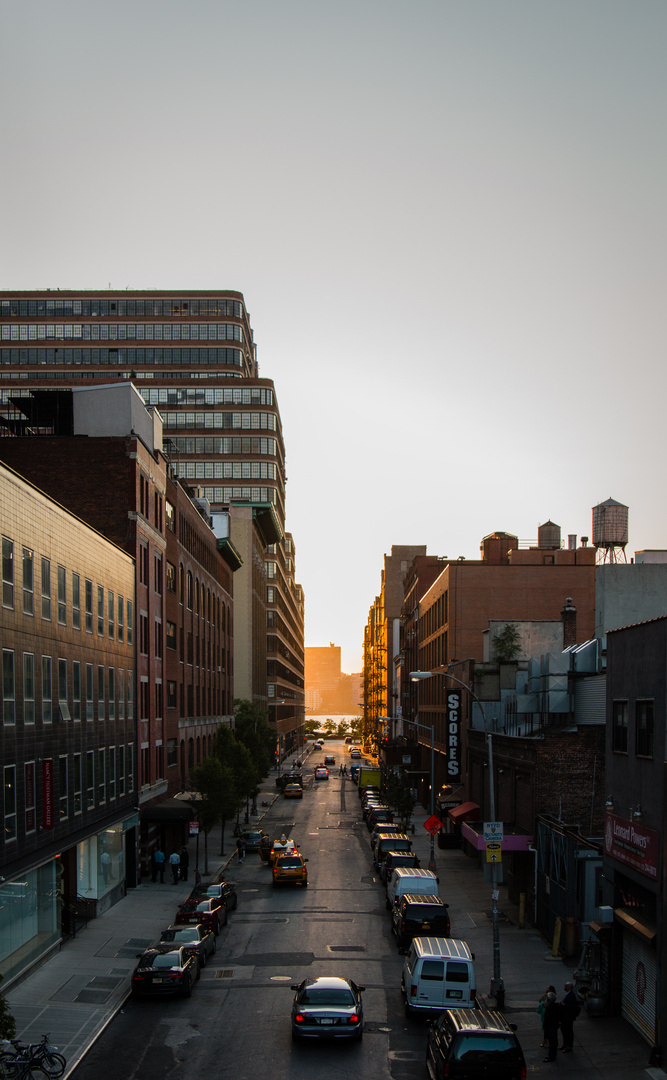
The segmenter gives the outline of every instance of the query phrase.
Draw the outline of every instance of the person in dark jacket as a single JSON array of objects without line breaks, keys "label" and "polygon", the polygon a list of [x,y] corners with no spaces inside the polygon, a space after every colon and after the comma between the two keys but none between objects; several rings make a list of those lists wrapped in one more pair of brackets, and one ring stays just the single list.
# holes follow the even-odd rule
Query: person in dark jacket
[{"label": "person in dark jacket", "polygon": [[543,1059],[546,1062],[553,1062],[557,1059],[558,1043],[558,1031],[561,1020],[561,1006],[558,1002],[555,993],[549,992],[546,996],[546,1000],[543,1017],[543,1027],[544,1035],[547,1041],[549,1050],[548,1056]]},{"label": "person in dark jacket", "polygon": [[569,981],[564,984],[565,994],[561,1003],[561,1027],[563,1044],[560,1049],[563,1053],[572,1052],[574,1035],[573,1028],[574,1021],[579,1016],[580,1008],[576,996],[573,989],[573,984]]},{"label": "person in dark jacket", "polygon": [[188,877],[189,861],[189,853],[185,845],[181,848],[180,857],[180,876],[183,881],[187,881]]}]

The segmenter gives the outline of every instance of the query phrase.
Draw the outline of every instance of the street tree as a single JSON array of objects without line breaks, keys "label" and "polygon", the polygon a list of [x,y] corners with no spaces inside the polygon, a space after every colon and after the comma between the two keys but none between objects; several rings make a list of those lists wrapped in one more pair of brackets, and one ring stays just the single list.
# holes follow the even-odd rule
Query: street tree
[{"label": "street tree", "polygon": [[208,875],[208,833],[217,823],[221,821],[223,838],[225,820],[234,815],[237,796],[232,769],[215,755],[209,755],[202,763],[191,770],[191,780],[194,790],[190,802],[197,815],[201,828],[204,833],[204,873]]},{"label": "street tree", "polygon": [[414,810],[416,801],[411,788],[401,776],[391,772],[387,780],[386,789],[388,802],[397,812],[401,822],[406,829],[409,827],[411,816]]}]

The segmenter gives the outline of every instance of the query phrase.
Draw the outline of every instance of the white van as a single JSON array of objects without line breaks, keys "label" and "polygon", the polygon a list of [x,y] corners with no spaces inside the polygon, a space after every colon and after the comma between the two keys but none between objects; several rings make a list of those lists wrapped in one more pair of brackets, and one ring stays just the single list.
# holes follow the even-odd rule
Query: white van
[{"label": "white van", "polygon": [[465,941],[450,938],[422,937],[412,940],[404,965],[401,986],[405,1001],[405,1010],[409,1016],[434,1010],[440,1012],[448,1008],[476,1008],[476,984],[474,968],[474,957]]},{"label": "white van", "polygon": [[395,903],[406,893],[418,895],[439,895],[438,885],[439,880],[432,871],[413,867],[397,867],[393,871],[388,881],[386,891],[386,904],[387,910],[391,910]]}]

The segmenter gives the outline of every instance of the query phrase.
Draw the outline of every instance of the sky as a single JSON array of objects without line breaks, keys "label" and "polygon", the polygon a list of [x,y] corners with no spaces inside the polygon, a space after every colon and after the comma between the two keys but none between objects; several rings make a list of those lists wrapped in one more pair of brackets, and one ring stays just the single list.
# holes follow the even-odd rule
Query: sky
[{"label": "sky", "polygon": [[630,554],[645,548],[667,548],[667,510],[663,491],[667,248],[667,5],[661,0],[342,0],[333,5],[316,0],[189,0],[0,2],[1,288],[217,288],[243,291],[257,342],[260,375],[274,380],[283,423],[287,460],[287,527],[296,542],[296,575],[306,597],[306,646],[340,645],[343,671],[361,671],[364,629],[392,544],[425,544],[431,555],[478,558],[481,537],[497,529],[535,540],[539,524],[551,519],[567,534],[591,535],[591,508],[611,497],[629,506]]}]

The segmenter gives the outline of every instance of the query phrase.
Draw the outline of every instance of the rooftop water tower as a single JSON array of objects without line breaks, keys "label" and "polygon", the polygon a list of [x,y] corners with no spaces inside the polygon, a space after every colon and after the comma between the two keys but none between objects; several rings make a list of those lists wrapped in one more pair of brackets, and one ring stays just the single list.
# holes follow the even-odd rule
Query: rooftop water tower
[{"label": "rooftop water tower", "polygon": [[608,562],[613,563],[627,562],[625,548],[628,542],[628,507],[610,498],[592,508],[592,534],[593,544],[597,550],[596,562],[599,564]]}]

